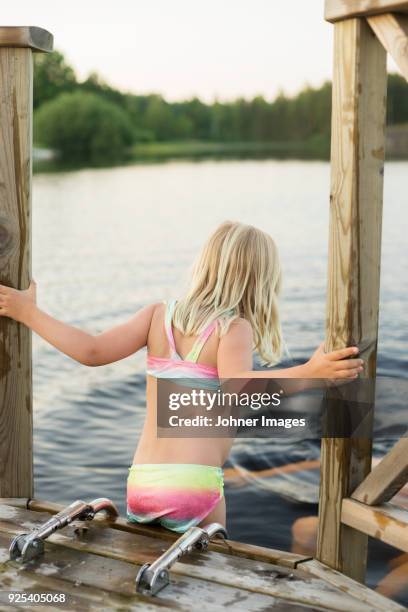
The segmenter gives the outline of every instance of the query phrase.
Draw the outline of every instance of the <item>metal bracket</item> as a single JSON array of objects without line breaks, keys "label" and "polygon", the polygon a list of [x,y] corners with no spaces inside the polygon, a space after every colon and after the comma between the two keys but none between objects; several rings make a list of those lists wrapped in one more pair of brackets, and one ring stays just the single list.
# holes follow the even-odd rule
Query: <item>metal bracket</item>
[{"label": "metal bracket", "polygon": [[201,550],[206,550],[212,537],[217,536],[227,539],[227,533],[224,527],[217,523],[212,523],[204,528],[192,527],[188,530],[170,546],[168,550],[155,561],[151,564],[147,563],[140,568],[136,578],[136,591],[144,594],[155,595],[162,589],[169,584],[170,580],[169,575],[169,568],[184,555],[191,552],[193,548]]},{"label": "metal bracket", "polygon": [[79,500],[75,501],[71,504],[53,516],[41,526],[37,527],[28,533],[17,535],[12,541],[9,550],[10,560],[16,560],[24,563],[41,555],[44,551],[44,540],[57,530],[63,528],[75,520],[89,521],[93,519],[97,512],[105,510],[113,519],[120,515],[114,503],[110,500],[106,498],[97,498],[89,503]]}]

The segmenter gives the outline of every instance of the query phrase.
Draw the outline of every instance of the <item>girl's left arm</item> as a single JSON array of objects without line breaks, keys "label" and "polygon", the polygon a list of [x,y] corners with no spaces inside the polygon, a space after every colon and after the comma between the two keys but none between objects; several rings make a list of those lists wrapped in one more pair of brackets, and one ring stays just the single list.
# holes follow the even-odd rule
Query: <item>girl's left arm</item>
[{"label": "girl's left arm", "polygon": [[146,345],[152,317],[156,305],[150,305],[140,310],[129,320],[95,336],[56,319],[39,309],[36,304],[36,283],[32,281],[28,290],[18,290],[0,284],[0,316],[6,316],[24,324],[60,351],[84,365],[93,366],[105,365],[122,359],[130,355]]}]

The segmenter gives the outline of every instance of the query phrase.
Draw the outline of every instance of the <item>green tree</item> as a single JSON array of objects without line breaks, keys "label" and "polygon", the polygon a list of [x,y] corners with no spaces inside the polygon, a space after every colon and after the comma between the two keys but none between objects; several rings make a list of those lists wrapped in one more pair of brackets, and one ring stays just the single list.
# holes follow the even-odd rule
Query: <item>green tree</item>
[{"label": "green tree", "polygon": [[116,162],[125,157],[128,147],[133,143],[133,131],[131,123],[126,113],[118,106],[94,94],[79,91],[71,93],[65,93],[44,104],[34,114],[34,133],[36,142],[58,151],[61,160],[68,162],[88,162],[98,164]]},{"label": "green tree", "polygon": [[113,88],[104,81],[95,71],[89,74],[86,80],[79,84],[79,89],[86,92],[97,94],[109,101],[124,107],[126,106],[126,94],[118,90]]},{"label": "green tree", "polygon": [[389,74],[388,77],[387,102],[387,119],[389,124],[408,123],[408,85],[405,79],[398,74]]},{"label": "green tree", "polygon": [[[61,53],[56,52],[49,54],[36,54],[34,77],[34,106],[36,110],[36,141],[60,150],[64,158],[108,161],[121,157],[131,141],[138,142],[197,140],[238,142],[253,141],[304,144],[327,156],[330,142],[331,102],[331,82],[326,82],[319,88],[305,87],[296,96],[288,97],[281,91],[274,101],[268,101],[261,96],[256,96],[252,100],[240,98],[234,101],[206,104],[196,98],[186,101],[169,103],[160,94],[137,95],[120,91],[109,85],[96,73],[91,73],[85,81],[79,83],[72,68],[68,65]],[[387,124],[408,123],[408,86],[404,78],[396,74],[389,74],[388,79],[387,106]]]},{"label": "green tree", "polygon": [[34,83],[33,94],[34,108],[38,107],[45,102],[51,100],[61,93],[73,91],[78,85],[74,71],[65,61],[64,56],[56,50],[52,53],[45,53],[35,54],[34,67]]},{"label": "green tree", "polygon": [[156,140],[159,141],[187,139],[193,137],[193,125],[191,120],[183,111],[182,107],[177,103],[171,104],[166,101],[159,95],[150,95],[148,101],[141,119],[141,124],[144,128],[154,134]]},{"label": "green tree", "polygon": [[209,137],[211,126],[211,106],[204,103],[197,98],[192,99],[184,102],[179,102],[177,106],[180,114],[188,118],[191,130],[191,137],[196,139],[203,140],[208,139]]}]

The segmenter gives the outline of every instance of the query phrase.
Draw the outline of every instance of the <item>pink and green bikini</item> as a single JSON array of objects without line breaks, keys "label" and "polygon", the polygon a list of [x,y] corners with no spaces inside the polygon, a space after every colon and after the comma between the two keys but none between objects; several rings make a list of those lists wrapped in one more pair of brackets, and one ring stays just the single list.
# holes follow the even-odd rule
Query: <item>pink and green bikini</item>
[{"label": "pink and green bikini", "polygon": [[217,321],[212,322],[200,335],[187,356],[183,359],[177,354],[172,328],[172,321],[176,300],[170,302],[166,305],[165,320],[165,330],[170,350],[170,358],[161,358],[152,356],[148,356],[147,361],[147,373],[157,378],[195,378],[206,379],[207,386],[213,387],[214,385],[218,386],[219,382],[217,368],[196,363],[206,342],[217,326]]},{"label": "pink and green bikini", "polygon": [[[223,472],[221,467],[193,464],[134,464],[129,469],[127,485],[127,516],[129,521],[144,523],[158,523],[166,528],[179,533],[199,524],[215,507],[223,497]],[[147,356],[147,373],[157,378],[165,378],[204,379],[202,384],[214,389],[219,383],[217,368],[196,363],[204,345],[217,326],[216,320],[210,324],[200,335],[188,355],[183,359],[177,354],[172,328],[172,319],[176,301],[166,304],[165,329],[170,349],[170,356],[166,358]]]}]

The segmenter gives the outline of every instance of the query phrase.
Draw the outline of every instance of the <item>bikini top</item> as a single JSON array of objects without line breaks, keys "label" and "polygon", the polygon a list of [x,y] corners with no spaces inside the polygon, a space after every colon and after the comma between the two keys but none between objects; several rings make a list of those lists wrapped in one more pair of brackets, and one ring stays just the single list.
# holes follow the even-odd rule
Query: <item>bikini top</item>
[{"label": "bikini top", "polygon": [[200,353],[208,339],[217,326],[217,322],[215,321],[208,325],[199,336],[187,356],[183,360],[176,350],[172,327],[172,319],[176,302],[176,300],[166,303],[165,320],[165,330],[170,349],[170,357],[157,357],[148,355],[147,360],[147,373],[156,378],[161,378],[208,379],[218,385],[218,370],[214,367],[197,363]]}]

